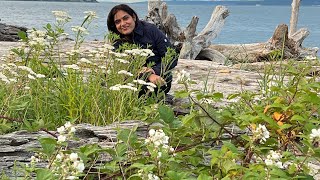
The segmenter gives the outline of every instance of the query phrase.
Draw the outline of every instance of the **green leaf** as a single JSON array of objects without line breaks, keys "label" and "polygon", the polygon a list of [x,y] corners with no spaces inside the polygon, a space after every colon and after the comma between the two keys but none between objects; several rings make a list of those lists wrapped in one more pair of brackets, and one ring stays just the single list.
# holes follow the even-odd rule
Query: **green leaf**
[{"label": "green leaf", "polygon": [[280,129],[287,129],[293,126],[290,124],[285,124],[281,126],[280,125]]},{"label": "green leaf", "polygon": [[52,172],[48,169],[38,169],[36,172],[36,180],[50,180],[54,178],[52,177],[54,177]]},{"label": "green leaf", "polygon": [[23,40],[26,40],[27,39],[26,32],[22,31],[19,31],[18,33],[18,37]]},{"label": "green leaf", "polygon": [[227,141],[223,141],[223,146],[227,147],[231,152],[238,154],[238,150],[236,146],[233,144]]},{"label": "green leaf", "polygon": [[137,136],[133,130],[127,129],[122,129],[121,131],[120,129],[120,133],[119,131],[117,136],[118,140],[121,140],[126,143],[133,143],[137,141]]},{"label": "green leaf", "polygon": [[200,174],[197,179],[198,180],[211,180],[214,178],[205,174]]},{"label": "green leaf", "polygon": [[288,178],[287,174],[283,171],[281,169],[275,168],[271,170],[270,174],[276,176],[274,177]]},{"label": "green leaf", "polygon": [[240,96],[240,93],[235,93],[237,94],[233,94],[229,95],[227,99],[230,100],[236,98]]},{"label": "green leaf", "polygon": [[291,122],[292,121],[304,122],[305,120],[305,118],[299,115],[295,115],[291,118]]},{"label": "green leaf", "polygon": [[166,174],[168,175],[168,176],[170,180],[180,180],[186,178],[187,174],[188,173],[183,172],[169,171],[168,170]]},{"label": "green leaf", "polygon": [[183,125],[186,126],[190,126],[191,125],[193,121],[195,116],[196,116],[196,113],[190,113],[192,114],[185,115],[182,119]]},{"label": "green leaf", "polygon": [[49,138],[41,138],[39,141],[41,145],[43,150],[41,151],[49,157],[51,157],[55,151],[56,145],[57,145],[57,141],[55,139]]},{"label": "green leaf", "polygon": [[178,91],[174,92],[175,99],[176,98],[187,98],[188,97],[190,93],[186,91]]},{"label": "green leaf", "polygon": [[164,105],[161,105],[158,110],[159,111],[160,119],[162,119],[167,123],[169,124],[174,121],[175,118],[173,110],[169,107]]}]

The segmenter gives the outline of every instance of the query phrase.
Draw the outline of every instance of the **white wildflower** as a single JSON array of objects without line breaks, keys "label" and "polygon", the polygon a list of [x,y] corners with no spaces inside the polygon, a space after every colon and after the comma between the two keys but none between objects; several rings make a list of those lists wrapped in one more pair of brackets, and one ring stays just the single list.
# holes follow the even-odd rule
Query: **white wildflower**
[{"label": "white wildflower", "polygon": [[76,129],[75,127],[71,127],[69,132],[71,133],[75,133]]},{"label": "white wildflower", "polygon": [[69,180],[73,180],[78,178],[75,176],[69,176],[65,179]]},{"label": "white wildflower", "polygon": [[45,78],[45,75],[41,74],[36,74],[36,77],[39,78]]},{"label": "white wildflower", "polygon": [[63,23],[70,22],[68,21],[72,18],[68,15],[68,13],[64,11],[52,11],[52,12],[56,18],[56,21],[59,23]]},{"label": "white wildflower", "polygon": [[267,139],[270,137],[270,134],[265,125],[263,125],[259,124],[257,128],[252,131],[253,133],[253,140],[256,141],[254,140],[259,140],[260,138],[260,143],[264,143],[266,140]]},{"label": "white wildflower", "polygon": [[29,74],[28,73],[27,77],[32,80],[35,80],[36,79],[33,75]]},{"label": "white wildflower", "polygon": [[62,67],[69,69],[79,70],[80,69],[78,65],[74,64],[70,65],[65,65]]},{"label": "white wildflower", "polygon": [[78,33],[89,34],[88,30],[86,28],[79,26],[72,26],[71,30],[74,32]]},{"label": "white wildflower", "polygon": [[162,129],[158,130],[152,130],[152,128],[149,132],[149,136],[150,135],[147,139],[146,143],[153,143],[155,147],[159,147],[161,145],[167,145],[168,143],[169,137],[165,135],[165,134]]},{"label": "white wildflower", "polygon": [[312,129],[310,136],[310,138],[311,140],[316,139],[320,139],[320,129]]},{"label": "white wildflower", "polygon": [[187,83],[191,81],[190,73],[184,70],[180,70],[182,71],[177,72],[177,77],[175,82],[180,83],[185,83],[185,82]]},{"label": "white wildflower", "polygon": [[120,74],[122,74],[130,76],[133,76],[133,74],[125,70],[121,70],[117,73]]},{"label": "white wildflower", "polygon": [[76,161],[75,163],[74,161],[73,167],[74,165],[74,169],[75,167],[78,172],[83,172],[85,168],[84,163],[81,161]]},{"label": "white wildflower", "polygon": [[150,86],[147,86],[147,88],[150,92],[154,92],[154,88]]},{"label": "white wildflower", "polygon": [[93,63],[89,60],[85,58],[82,58],[78,61],[81,63],[84,63],[91,64]]},{"label": "white wildflower", "polygon": [[58,143],[65,142],[67,138],[65,138],[67,137],[63,135],[59,135],[58,138]]},{"label": "white wildflower", "polygon": [[121,85],[120,84],[116,84],[116,85],[110,87],[109,89],[113,91],[120,91],[121,88],[120,87]]},{"label": "white wildflower", "polygon": [[71,153],[69,156],[70,160],[74,162],[78,160],[78,154],[76,153]]},{"label": "white wildflower", "polygon": [[123,59],[117,58],[115,60],[124,64],[128,64],[130,62],[128,61]]},{"label": "white wildflower", "polygon": [[149,86],[150,86],[154,88],[156,88],[158,86],[151,82],[147,82],[145,83],[143,84]]},{"label": "white wildflower", "polygon": [[137,84],[145,85],[147,83],[143,80],[139,79],[135,80],[132,81],[135,83],[139,83]]},{"label": "white wildflower", "polygon": [[64,126],[60,126],[62,127],[57,128],[57,132],[60,134],[64,134],[66,130]]},{"label": "white wildflower", "polygon": [[87,19],[91,20],[99,17],[95,14],[97,13],[93,11],[86,11],[84,12],[85,16],[84,18],[89,18]]},{"label": "white wildflower", "polygon": [[120,85],[120,88],[123,89],[128,89],[133,91],[137,91],[138,89],[135,87],[130,86],[126,85]]},{"label": "white wildflower", "polygon": [[269,166],[273,165],[273,161],[270,159],[266,159],[265,162],[266,165]]},{"label": "white wildflower", "polygon": [[159,180],[161,179],[157,176],[153,174],[149,173],[148,176],[148,180]]},{"label": "white wildflower", "polygon": [[113,50],[114,48],[115,47],[109,44],[104,44],[102,47],[109,50]]}]

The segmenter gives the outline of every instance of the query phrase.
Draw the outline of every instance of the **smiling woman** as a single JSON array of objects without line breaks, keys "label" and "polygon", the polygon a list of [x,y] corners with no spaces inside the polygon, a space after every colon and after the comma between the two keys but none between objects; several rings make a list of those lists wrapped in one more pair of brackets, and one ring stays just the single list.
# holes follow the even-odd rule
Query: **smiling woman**
[{"label": "smiling woman", "polygon": [[[117,50],[122,44],[126,43],[135,44],[145,49],[149,49],[153,51],[154,56],[149,57],[141,71],[143,73],[147,75],[147,80],[155,84],[159,85],[159,90],[168,93],[171,87],[172,77],[170,72],[177,64],[177,56],[175,57],[166,65],[162,60],[166,55],[168,48],[173,47],[167,38],[155,25],[139,20],[136,12],[129,6],[124,4],[120,4],[112,8],[108,16],[107,23],[109,31],[118,34],[120,38],[114,45]],[[140,94],[141,95],[145,93],[143,89]],[[151,63],[151,67],[149,66]]]}]

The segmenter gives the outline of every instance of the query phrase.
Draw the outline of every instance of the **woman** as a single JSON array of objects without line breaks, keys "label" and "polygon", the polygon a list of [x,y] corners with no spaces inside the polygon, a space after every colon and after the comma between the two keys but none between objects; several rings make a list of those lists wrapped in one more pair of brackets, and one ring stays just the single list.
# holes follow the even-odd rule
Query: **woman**
[{"label": "woman", "polygon": [[[167,38],[155,25],[139,20],[137,15],[135,11],[127,5],[121,4],[112,8],[108,16],[107,23],[108,28],[109,32],[112,32],[120,35],[120,38],[114,45],[116,49],[123,43],[131,43],[136,44],[144,48],[148,48],[152,50],[155,56],[149,57],[146,62],[145,66],[143,69],[143,73],[148,74],[147,80],[155,84],[160,85],[160,90],[166,93],[171,89],[172,75],[169,71],[174,68],[177,64],[177,58],[174,58],[170,64],[166,67],[163,66],[161,62],[161,58],[165,56],[168,47],[172,47],[172,46]],[[148,90],[144,89],[140,92],[140,95],[144,94]],[[152,68],[147,68],[147,64],[153,63]]]}]

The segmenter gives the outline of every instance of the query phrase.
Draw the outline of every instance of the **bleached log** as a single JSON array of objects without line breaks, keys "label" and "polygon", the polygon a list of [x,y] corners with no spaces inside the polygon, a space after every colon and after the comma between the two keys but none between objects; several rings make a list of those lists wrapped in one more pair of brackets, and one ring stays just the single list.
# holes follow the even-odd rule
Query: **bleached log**
[{"label": "bleached log", "polygon": [[186,29],[180,28],[180,27],[175,16],[176,15],[170,14],[168,13],[168,9],[166,3],[164,2],[160,5],[158,4],[160,4],[159,0],[155,2],[153,1],[155,0],[149,0],[148,3],[148,14],[146,17],[146,21],[150,22],[154,24],[167,35],[168,39],[173,43],[171,44],[177,44],[178,46],[182,46],[181,43],[183,43],[186,39],[187,38],[191,39],[195,36],[196,28],[198,21],[199,18],[195,16],[192,19],[190,23]]},{"label": "bleached log", "polygon": [[290,37],[296,32],[298,19],[299,10],[300,4],[300,0],[293,0],[291,5],[292,7],[292,9],[290,21],[289,38]]},{"label": "bleached log", "polygon": [[296,32],[290,36],[291,39],[296,42],[296,46],[295,48],[299,49],[297,48],[301,47],[302,43],[304,40],[310,33],[307,28],[302,28],[300,29]]},{"label": "bleached log", "polygon": [[210,45],[212,40],[217,37],[217,36],[220,32],[224,24],[226,18],[229,14],[229,10],[226,7],[222,6],[216,6],[216,7],[213,12],[211,18],[205,28],[195,37],[192,40],[184,42],[182,49],[181,49],[179,58],[184,59],[195,59],[199,54],[202,49],[206,48]]},{"label": "bleached log", "polygon": [[307,56],[311,56],[315,57],[319,48],[305,48],[301,47],[301,44],[304,39],[309,33],[307,29],[301,29],[294,34],[290,39],[288,36],[288,26],[284,24],[280,24],[276,29],[273,35],[267,42],[248,44],[227,44],[211,45],[210,48],[216,50],[222,54],[228,59],[234,62],[253,62],[266,61],[270,60],[270,53],[276,50],[280,50],[284,52],[284,58],[304,58]]},{"label": "bleached log", "polygon": [[[179,49],[181,49],[179,59],[205,59],[215,61],[221,63],[227,59],[236,62],[253,62],[270,60],[270,55],[276,50],[283,52],[283,58],[303,58],[309,56],[316,57],[318,48],[303,48],[302,45],[303,40],[309,35],[309,31],[304,28],[294,33],[289,36],[288,30],[288,26],[284,24],[279,25],[270,39],[266,42],[247,44],[225,44],[211,45],[212,40],[217,37],[225,23],[226,18],[229,14],[229,10],[223,6],[218,6],[215,8],[209,21],[205,28],[196,36],[196,28],[199,18],[197,17],[193,17],[189,25],[184,29],[180,28],[174,15],[168,13],[168,9],[166,3],[160,4],[160,0],[155,1],[153,0],[148,0],[148,15],[146,19],[157,25],[167,36],[174,45]],[[292,15],[293,19],[297,19]]]}]

